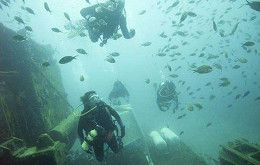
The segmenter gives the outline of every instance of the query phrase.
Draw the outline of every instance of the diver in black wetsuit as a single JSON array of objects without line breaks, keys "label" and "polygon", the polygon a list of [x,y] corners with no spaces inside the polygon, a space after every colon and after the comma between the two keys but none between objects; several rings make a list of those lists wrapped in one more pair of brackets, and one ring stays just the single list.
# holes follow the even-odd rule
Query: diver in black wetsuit
[{"label": "diver in black wetsuit", "polygon": [[80,13],[86,20],[86,28],[89,32],[89,36],[92,42],[97,42],[99,39],[101,35],[103,35],[103,39],[100,45],[101,46],[102,46],[107,43],[107,40],[117,33],[118,30],[120,26],[120,28],[124,37],[124,38],[129,39],[135,36],[135,30],[133,29],[132,28],[129,32],[126,25],[126,18],[124,14],[124,10],[125,2],[124,0],[109,0],[104,3],[99,3],[95,5],[85,8],[83,8],[80,12]]},{"label": "diver in black wetsuit", "polygon": [[125,87],[122,83],[122,82],[118,80],[116,81],[115,81],[112,91],[110,93],[108,98],[111,103],[115,105],[121,105],[120,99],[119,99],[120,97],[125,98],[126,101],[129,102],[129,93]]},{"label": "diver in black wetsuit", "polygon": [[[116,111],[111,107],[99,99],[99,98],[95,91],[91,91],[84,94],[86,95],[80,98],[84,105],[84,109],[81,113],[81,116],[78,123],[78,135],[83,149],[88,153],[92,153],[92,147],[94,150],[95,156],[98,161],[102,161],[104,157],[104,143],[107,143],[113,152],[116,153],[123,147],[121,141],[121,140],[125,135],[125,128],[120,117]],[[117,128],[115,124],[112,119],[112,115],[115,118],[121,129],[121,136],[115,137],[117,136],[113,133]],[[86,136],[84,137],[83,129],[85,132]]]},{"label": "diver in black wetsuit", "polygon": [[158,106],[161,111],[166,111],[172,108],[173,112],[173,114],[178,107],[178,99],[177,94],[175,90],[176,88],[175,84],[171,81],[163,81],[159,86],[157,90],[157,99],[156,101]]}]

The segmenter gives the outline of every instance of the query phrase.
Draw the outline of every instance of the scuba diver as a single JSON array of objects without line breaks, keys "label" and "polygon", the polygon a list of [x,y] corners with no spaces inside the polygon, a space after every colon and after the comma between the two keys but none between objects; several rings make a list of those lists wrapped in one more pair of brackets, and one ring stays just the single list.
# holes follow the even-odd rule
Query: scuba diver
[{"label": "scuba diver", "polygon": [[[126,25],[125,9],[124,8],[125,4],[125,0],[109,0],[104,3],[99,3],[95,5],[85,8],[83,8],[80,12],[80,14],[84,17],[86,21],[86,25],[85,26],[88,31],[89,35],[90,38],[92,42],[97,42],[100,38],[102,42],[100,44],[101,48],[104,44],[106,44],[108,39],[112,37],[115,40],[121,37],[122,35],[117,33],[119,26],[125,39],[129,39],[135,36],[135,30],[133,29],[132,28],[129,32]],[[100,35],[103,35],[103,39],[101,39]]]},{"label": "scuba diver", "polygon": [[118,81],[115,81],[112,91],[110,93],[108,98],[111,103],[111,104],[116,105],[121,105],[120,98],[120,97],[125,98],[126,101],[129,102],[129,93],[121,81],[117,80]]},{"label": "scuba diver", "polygon": [[175,90],[176,88],[175,84],[171,81],[167,81],[169,80],[162,82],[157,89],[157,99],[156,101],[158,106],[160,110],[165,112],[166,111],[172,108],[173,109],[173,113],[175,113],[175,111],[178,107],[178,99],[177,94]]},{"label": "scuba diver", "polygon": [[[125,135],[125,127],[118,113],[111,107],[104,102],[100,100],[98,96],[95,91],[90,91],[84,94],[81,98],[82,103],[83,101],[84,109],[81,113],[80,118],[78,124],[78,135],[81,143],[82,149],[88,153],[92,153],[92,148],[94,149],[94,153],[97,161],[101,162],[104,158],[104,143],[107,143],[108,145],[114,153],[118,153],[123,146],[122,139]],[[121,129],[121,136],[116,135],[113,133],[116,129],[118,135],[118,131],[117,127],[112,119],[112,115],[115,118]],[[85,136],[84,138],[83,129],[85,132]]]}]

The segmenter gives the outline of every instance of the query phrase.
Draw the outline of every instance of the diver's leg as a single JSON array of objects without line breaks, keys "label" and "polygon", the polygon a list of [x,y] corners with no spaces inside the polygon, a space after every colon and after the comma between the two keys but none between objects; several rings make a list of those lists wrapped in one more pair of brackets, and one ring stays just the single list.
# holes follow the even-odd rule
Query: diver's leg
[{"label": "diver's leg", "polygon": [[117,140],[115,135],[113,135],[111,139],[109,139],[111,140],[107,142],[108,145],[114,153],[118,153],[121,148],[120,148]]},{"label": "diver's leg", "polygon": [[93,146],[94,151],[96,159],[97,160],[100,162],[103,161],[104,157],[104,149],[103,142],[98,142],[100,143],[95,143]]}]

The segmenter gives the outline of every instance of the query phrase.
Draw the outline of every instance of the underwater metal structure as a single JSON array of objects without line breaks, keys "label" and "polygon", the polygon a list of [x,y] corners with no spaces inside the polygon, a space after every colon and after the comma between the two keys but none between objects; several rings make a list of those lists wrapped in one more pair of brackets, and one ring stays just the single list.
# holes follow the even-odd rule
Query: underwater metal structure
[{"label": "underwater metal structure", "polygon": [[256,144],[249,143],[247,140],[243,139],[238,139],[233,142],[229,142],[229,143],[225,145],[221,145],[222,149],[219,153],[220,164],[223,165],[260,165],[260,146]]},{"label": "underwater metal structure", "polygon": [[[17,164],[46,164],[55,165],[64,163],[65,152],[73,145],[76,138],[76,121],[70,110],[70,106],[67,100],[61,80],[60,72],[55,60],[51,57],[55,52],[49,45],[42,45],[30,39],[20,42],[13,40],[13,36],[18,33],[9,29],[2,24],[0,24],[0,112],[0,165]],[[42,67],[42,62],[48,62],[52,65],[48,67]],[[31,35],[21,30],[18,34],[25,35]]]}]

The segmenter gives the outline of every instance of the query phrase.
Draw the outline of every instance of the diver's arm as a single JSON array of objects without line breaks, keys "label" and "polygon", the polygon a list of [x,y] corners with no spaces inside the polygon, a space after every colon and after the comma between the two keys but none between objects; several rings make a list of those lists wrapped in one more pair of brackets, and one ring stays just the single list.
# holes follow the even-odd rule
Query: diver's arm
[{"label": "diver's arm", "polygon": [[112,116],[115,117],[115,118],[118,123],[121,129],[122,128],[124,127],[124,125],[119,115],[111,106],[107,105],[109,111]]},{"label": "diver's arm", "polygon": [[123,35],[125,39],[129,39],[133,37],[134,37],[135,33],[135,30],[131,30],[130,33],[127,28],[126,22],[126,18],[123,14],[120,16],[119,23],[120,27]]},{"label": "diver's arm", "polygon": [[82,144],[84,140],[83,129],[82,122],[82,118],[80,118],[78,124],[78,134],[81,145]]}]

